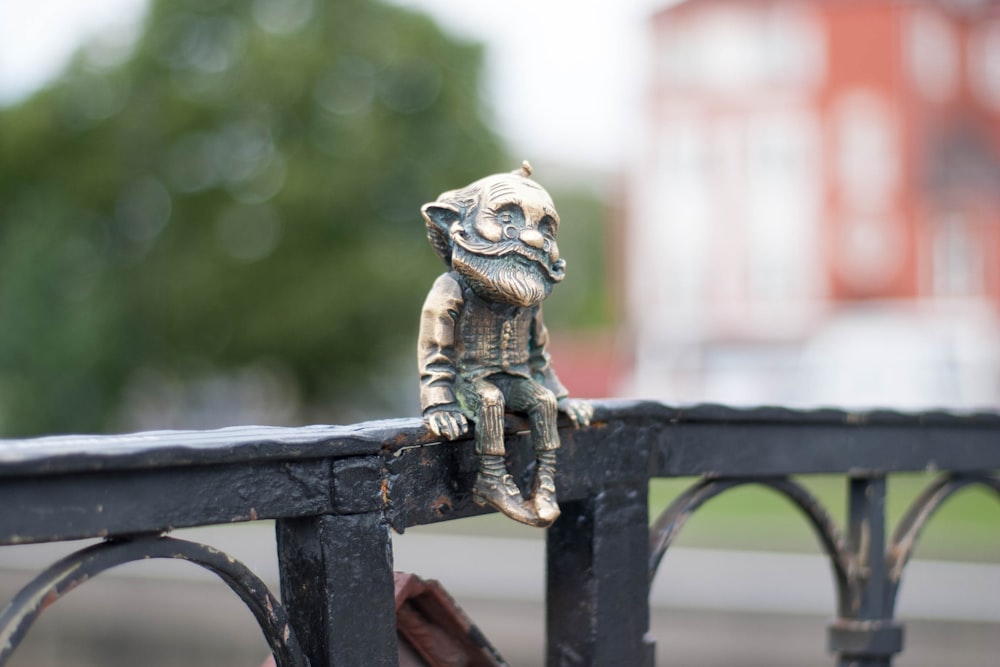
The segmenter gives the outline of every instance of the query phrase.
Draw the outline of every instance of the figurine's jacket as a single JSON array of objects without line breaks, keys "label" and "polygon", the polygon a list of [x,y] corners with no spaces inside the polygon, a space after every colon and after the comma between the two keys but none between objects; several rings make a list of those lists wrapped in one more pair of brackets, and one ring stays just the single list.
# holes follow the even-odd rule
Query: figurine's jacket
[{"label": "figurine's jacket", "polygon": [[440,276],[435,282],[424,304],[418,342],[418,354],[421,388],[420,394],[422,410],[458,404],[454,387],[457,379],[468,380],[500,373],[533,379],[553,391],[557,398],[565,398],[569,393],[554,374],[547,348],[548,334],[541,317],[541,306],[519,307],[485,301],[476,294],[456,272],[450,272]]}]

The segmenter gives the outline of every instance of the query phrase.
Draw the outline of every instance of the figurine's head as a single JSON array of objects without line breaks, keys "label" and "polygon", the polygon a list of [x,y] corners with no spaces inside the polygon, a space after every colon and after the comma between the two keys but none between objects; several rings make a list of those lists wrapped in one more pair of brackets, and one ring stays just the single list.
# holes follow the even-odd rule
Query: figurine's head
[{"label": "figurine's head", "polygon": [[520,170],[507,174],[497,174],[481,179],[462,189],[445,192],[434,202],[426,204],[421,209],[427,225],[429,239],[437,252],[447,265],[461,275],[478,295],[486,300],[520,306],[534,306],[548,296],[554,284],[564,279],[565,261],[560,259],[556,239],[559,219],[549,194],[530,178],[532,168],[525,161]]}]

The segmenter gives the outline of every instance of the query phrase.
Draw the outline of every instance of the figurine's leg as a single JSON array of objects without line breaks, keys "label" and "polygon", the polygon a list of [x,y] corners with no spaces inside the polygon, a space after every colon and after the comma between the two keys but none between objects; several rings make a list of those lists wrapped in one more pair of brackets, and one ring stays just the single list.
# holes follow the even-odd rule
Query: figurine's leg
[{"label": "figurine's leg", "polygon": [[513,382],[508,396],[510,407],[515,411],[524,412],[528,415],[533,445],[536,453],[537,465],[532,488],[532,501],[540,521],[544,525],[549,525],[557,519],[560,513],[556,498],[555,475],[556,451],[560,445],[557,427],[557,399],[549,389],[531,380],[521,380]]},{"label": "figurine's leg", "polygon": [[472,413],[475,424],[475,447],[480,467],[473,489],[473,501],[480,506],[491,506],[517,521],[531,525],[537,525],[537,518],[531,505],[525,501],[520,491],[506,467],[504,456],[503,421],[505,405],[503,393],[493,383],[481,378],[465,384],[459,390],[460,400],[464,408]]}]

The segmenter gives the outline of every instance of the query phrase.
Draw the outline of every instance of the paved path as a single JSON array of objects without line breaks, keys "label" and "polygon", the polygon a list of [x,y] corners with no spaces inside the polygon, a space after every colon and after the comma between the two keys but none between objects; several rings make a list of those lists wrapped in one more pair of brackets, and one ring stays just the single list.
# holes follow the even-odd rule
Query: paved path
[{"label": "paved path", "polygon": [[[835,610],[833,581],[828,561],[824,556],[750,551],[675,548],[664,557],[650,595],[653,607],[706,610],[755,611],[790,614],[802,613],[833,616]],[[398,535],[394,540],[396,568],[440,580],[453,595],[489,599],[542,601],[544,588],[544,544],[542,540],[504,539],[423,533]],[[899,600],[899,616],[906,618],[1000,622],[1000,565],[915,561],[911,562],[905,574]]]},{"label": "paved path", "polygon": [[[679,549],[666,555],[652,591],[651,633],[657,640],[659,666],[706,667],[720,665],[790,667],[834,664],[825,651],[825,624],[833,613],[833,589],[828,564],[818,555]],[[232,667],[260,665],[255,656],[266,650],[248,611],[210,574],[186,563],[159,561],[123,566],[80,588],[47,612],[9,667],[122,667],[142,664],[146,667]],[[543,663],[544,544],[542,540],[459,536],[421,528],[393,538],[397,568],[440,580],[514,667],[540,667]],[[900,667],[986,667],[1000,654],[1000,566],[915,561],[906,575],[900,601],[900,615],[907,621],[907,652],[895,663]],[[277,570],[272,527],[262,523],[178,532],[178,536],[211,544],[242,560],[276,589]],[[70,550],[84,546],[87,542],[0,547],[0,594],[6,600],[33,575]],[[136,661],[143,651],[158,658]]]}]

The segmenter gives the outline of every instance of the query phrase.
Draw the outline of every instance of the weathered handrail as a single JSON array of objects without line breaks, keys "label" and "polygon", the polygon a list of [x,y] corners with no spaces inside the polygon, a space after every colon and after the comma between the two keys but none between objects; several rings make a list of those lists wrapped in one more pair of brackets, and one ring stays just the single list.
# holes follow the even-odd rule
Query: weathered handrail
[{"label": "weathered handrail", "polygon": [[[780,491],[807,513],[834,565],[841,601],[829,638],[841,664],[888,665],[902,646],[901,629],[892,616],[900,574],[924,521],[958,486],[975,481],[1000,489],[993,472],[1000,467],[1000,414],[849,412],[838,410],[735,409],[719,406],[671,407],[651,402],[597,401],[593,426],[578,430],[562,428],[558,483],[563,515],[548,532],[547,620],[549,665],[653,665],[648,604],[651,555],[662,554],[672,538],[648,526],[648,480],[654,477],[694,476],[704,478],[701,488],[672,510],[679,516],[727,487],[761,482]],[[470,497],[477,464],[470,440],[437,443],[418,419],[400,419],[347,426],[235,427],[211,431],[173,431],[111,436],[63,436],[0,442],[0,545],[100,537],[123,541],[182,527],[276,518],[282,601],[292,629],[287,635],[312,665],[391,665],[397,662],[390,527],[403,532],[407,527],[485,513]],[[944,480],[908,515],[895,540],[887,541],[884,508],[886,474],[926,470],[942,471]],[[790,474],[839,473],[848,479],[848,523],[842,535],[824,511],[787,479]],[[511,419],[509,464],[524,483],[534,459],[521,421]],[[669,516],[657,525],[679,525]],[[0,624],[0,638],[11,634]]]}]

